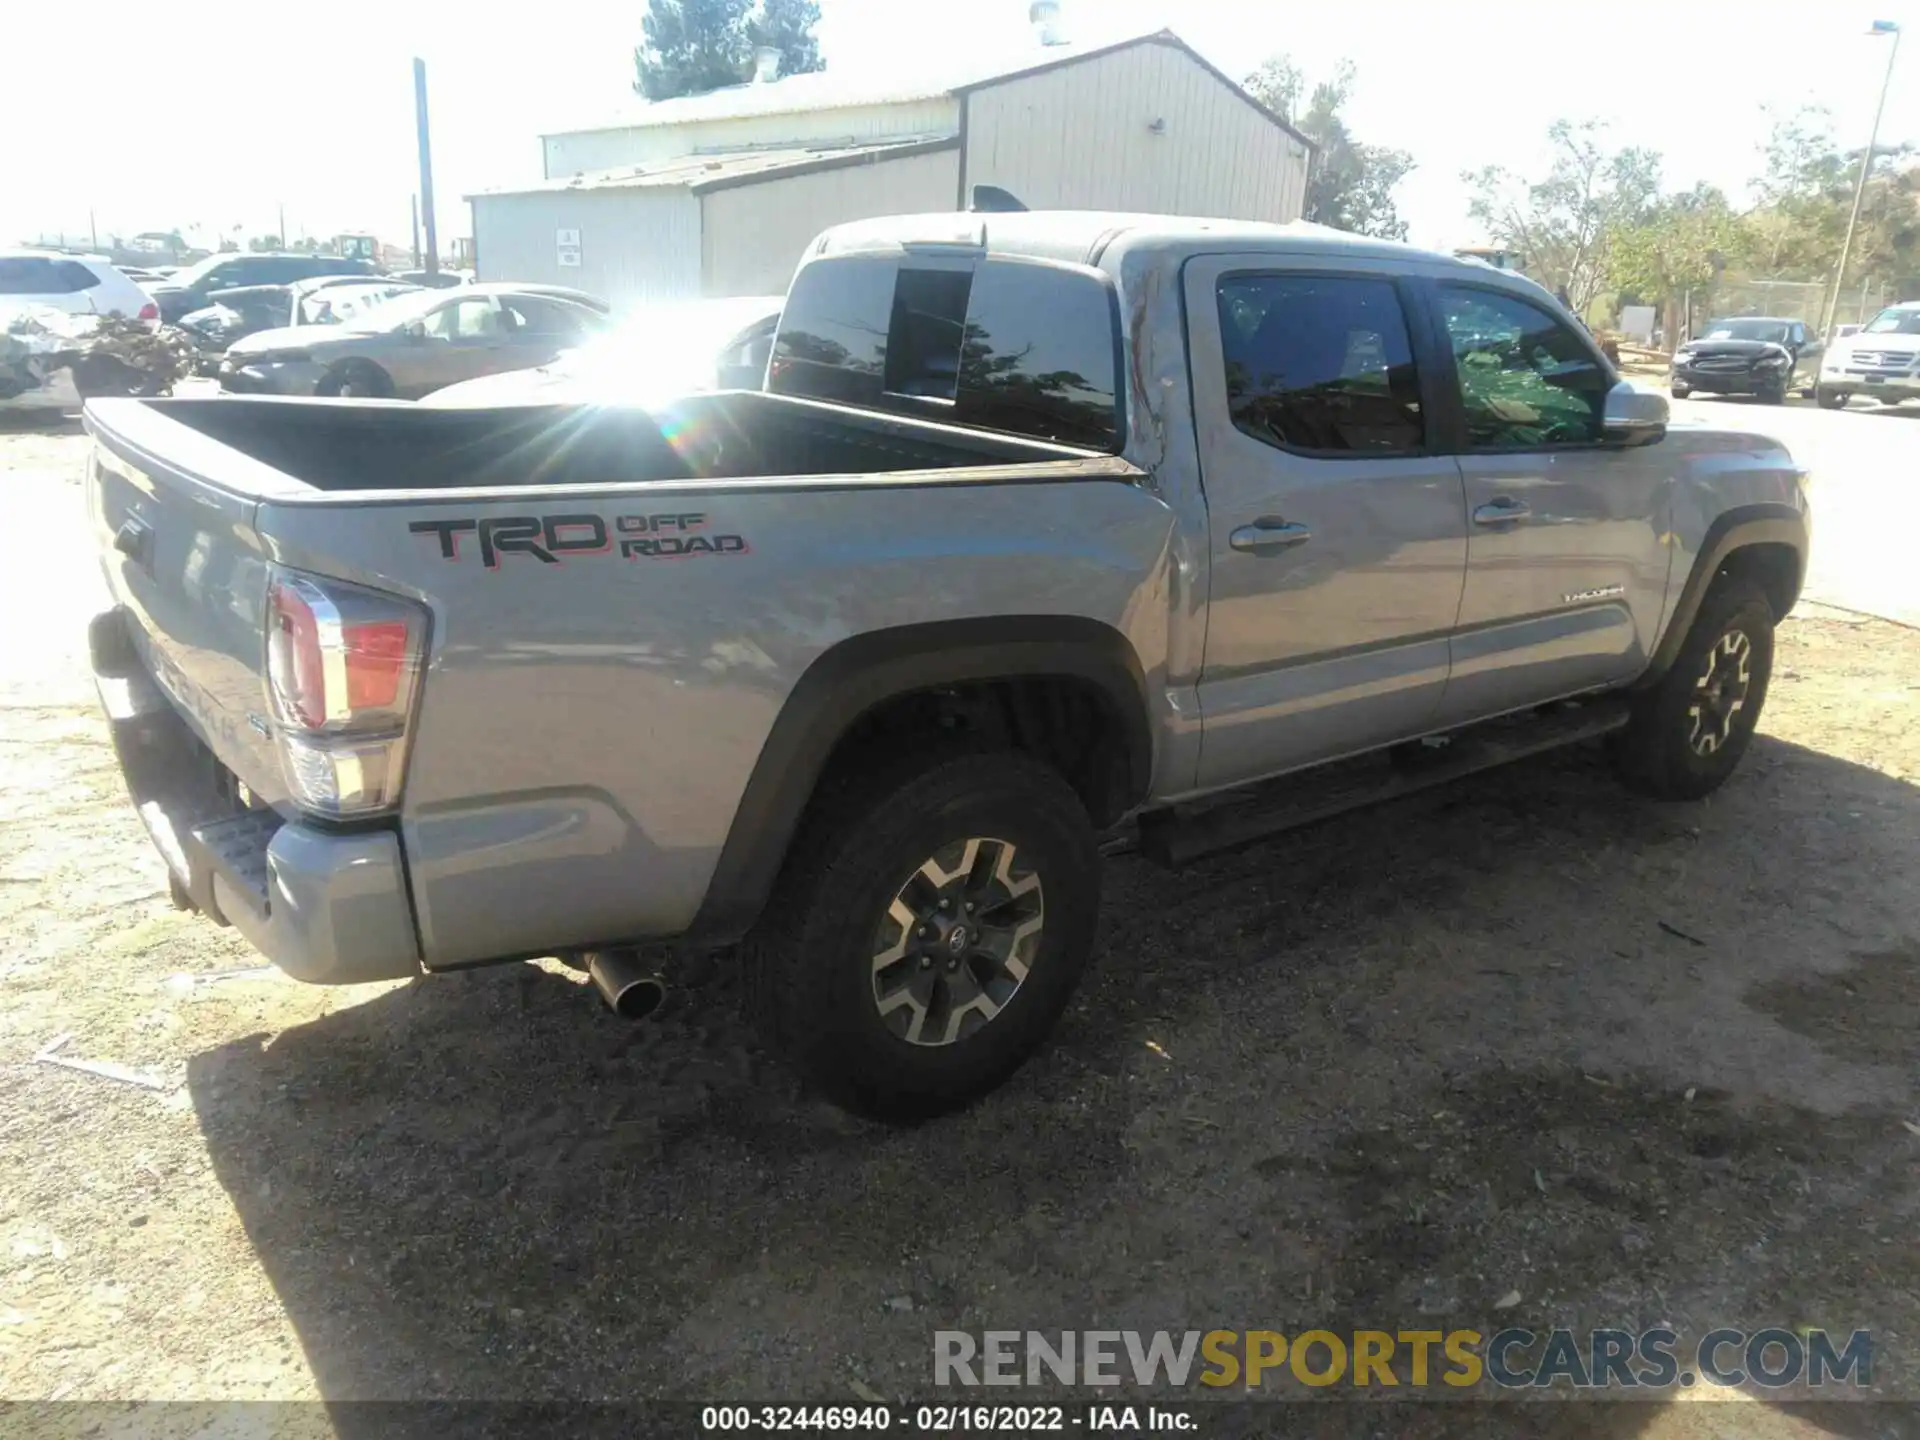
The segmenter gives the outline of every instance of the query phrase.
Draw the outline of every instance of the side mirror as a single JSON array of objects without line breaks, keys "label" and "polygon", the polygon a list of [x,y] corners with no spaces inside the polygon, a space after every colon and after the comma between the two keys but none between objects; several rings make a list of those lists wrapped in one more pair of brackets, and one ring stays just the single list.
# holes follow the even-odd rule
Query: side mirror
[{"label": "side mirror", "polygon": [[410,341],[424,341],[427,337],[426,327],[423,321],[416,320],[407,324],[404,328],[404,333]]},{"label": "side mirror", "polygon": [[1613,386],[1605,397],[1602,433],[1606,442],[1626,446],[1654,443],[1664,437],[1669,424],[1670,408],[1667,398],[1655,391],[1639,389],[1626,381]]}]

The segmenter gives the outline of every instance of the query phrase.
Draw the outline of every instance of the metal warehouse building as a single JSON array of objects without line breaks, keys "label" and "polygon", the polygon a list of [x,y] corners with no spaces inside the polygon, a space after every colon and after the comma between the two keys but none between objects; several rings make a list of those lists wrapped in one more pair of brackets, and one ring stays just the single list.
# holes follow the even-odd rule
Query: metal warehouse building
[{"label": "metal warehouse building", "polygon": [[1031,207],[1150,211],[1278,221],[1300,217],[1312,147],[1302,136],[1169,31],[1103,45],[1037,49],[1021,64],[951,82],[913,84],[825,72],[776,78],[638,108],[616,124],[543,136],[545,181],[533,187],[470,195],[478,274],[484,279],[566,284],[595,292],[618,306],[672,298],[782,293],[806,243],[832,224],[891,213],[963,209],[975,184],[1002,186]]}]

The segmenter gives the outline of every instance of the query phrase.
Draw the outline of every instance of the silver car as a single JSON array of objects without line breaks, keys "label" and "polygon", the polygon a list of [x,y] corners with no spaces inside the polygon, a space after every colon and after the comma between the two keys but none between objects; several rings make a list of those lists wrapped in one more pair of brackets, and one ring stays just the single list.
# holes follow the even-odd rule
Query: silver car
[{"label": "silver car", "polygon": [[589,296],[557,287],[482,284],[451,291],[418,290],[354,314],[337,326],[284,328],[259,332],[233,343],[218,371],[222,387],[235,393],[415,399],[453,383],[544,364],[607,328],[605,305]]}]

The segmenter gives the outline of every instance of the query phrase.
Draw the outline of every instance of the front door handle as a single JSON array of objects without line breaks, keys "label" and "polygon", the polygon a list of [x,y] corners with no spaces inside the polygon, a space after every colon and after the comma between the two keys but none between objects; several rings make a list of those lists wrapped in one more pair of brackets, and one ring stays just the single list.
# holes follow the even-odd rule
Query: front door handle
[{"label": "front door handle", "polygon": [[1509,524],[1528,518],[1531,514],[1530,508],[1524,503],[1502,495],[1472,511],[1473,523],[1484,526],[1496,526]]},{"label": "front door handle", "polygon": [[1278,516],[1264,516],[1247,525],[1236,528],[1230,533],[1229,544],[1236,551],[1258,555],[1275,554],[1311,540],[1311,531],[1304,525],[1288,522]]}]

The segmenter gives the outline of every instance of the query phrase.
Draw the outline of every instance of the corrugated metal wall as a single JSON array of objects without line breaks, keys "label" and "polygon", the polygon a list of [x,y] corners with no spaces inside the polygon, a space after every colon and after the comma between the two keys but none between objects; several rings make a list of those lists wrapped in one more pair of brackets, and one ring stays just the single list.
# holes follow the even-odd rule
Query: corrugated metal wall
[{"label": "corrugated metal wall", "polygon": [[890,214],[954,209],[958,180],[958,148],[938,152],[828,170],[709,192],[703,196],[703,277],[707,296],[783,294],[805,246],[823,230],[838,223]]},{"label": "corrugated metal wall", "polygon": [[[966,113],[966,182],[1001,185],[1033,208],[1098,208],[1275,221],[1297,220],[1304,204],[1307,148],[1230,91],[1216,76],[1173,45],[1145,44],[972,92]],[[1157,118],[1166,121],[1163,135],[1148,128]]]},{"label": "corrugated metal wall", "polygon": [[928,100],[709,121],[680,125],[587,131],[543,137],[546,178],[567,178],[579,173],[638,165],[695,153],[790,145],[807,145],[848,138],[860,141],[953,135],[958,129],[958,100],[948,97]]},{"label": "corrugated metal wall", "polygon": [[[640,302],[699,296],[701,281],[701,222],[699,201],[683,188],[659,187],[570,191],[475,197],[472,203],[478,279],[489,281],[517,281],[569,285],[600,296],[619,309]],[[579,266],[560,265],[560,231],[579,232]]]}]

